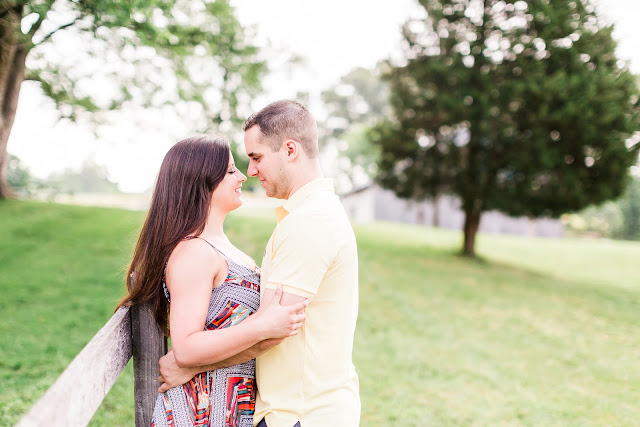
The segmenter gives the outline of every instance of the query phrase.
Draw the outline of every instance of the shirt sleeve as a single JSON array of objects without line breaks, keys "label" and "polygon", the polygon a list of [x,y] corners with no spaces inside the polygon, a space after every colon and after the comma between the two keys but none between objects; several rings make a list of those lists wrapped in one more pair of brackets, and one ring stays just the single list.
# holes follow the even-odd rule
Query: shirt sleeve
[{"label": "shirt sleeve", "polygon": [[288,217],[278,226],[272,244],[271,270],[267,283],[261,284],[267,288],[275,289],[279,285],[284,286],[282,291],[303,297],[311,297],[317,292],[324,276],[334,259],[337,252],[336,242],[332,237],[332,231],[320,221],[315,221],[305,217]]}]

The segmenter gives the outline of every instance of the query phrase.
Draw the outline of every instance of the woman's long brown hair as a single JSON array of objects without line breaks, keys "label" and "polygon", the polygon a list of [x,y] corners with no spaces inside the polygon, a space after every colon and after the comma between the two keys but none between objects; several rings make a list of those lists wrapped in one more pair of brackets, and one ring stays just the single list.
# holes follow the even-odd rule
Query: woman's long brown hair
[{"label": "woman's long brown hair", "polygon": [[224,178],[228,168],[230,153],[229,143],[225,138],[200,135],[180,141],[168,151],[159,170],[149,210],[143,226],[125,279],[128,293],[121,301],[117,307],[149,302],[152,306],[155,318],[160,328],[168,336],[168,304],[162,286],[165,267],[170,255],[176,246],[186,235],[201,235],[206,223],[212,192]]}]

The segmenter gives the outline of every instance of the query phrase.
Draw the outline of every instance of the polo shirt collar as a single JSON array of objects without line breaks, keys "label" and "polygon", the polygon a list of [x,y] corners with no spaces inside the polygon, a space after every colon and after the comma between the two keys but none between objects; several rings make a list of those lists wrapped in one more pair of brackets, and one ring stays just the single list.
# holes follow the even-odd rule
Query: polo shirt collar
[{"label": "polo shirt collar", "polygon": [[322,191],[326,191],[335,192],[332,180],[328,178],[318,178],[302,186],[292,195],[288,199],[284,201],[282,205],[276,208],[276,217],[278,223],[290,213],[291,213],[301,206],[306,199],[313,194]]}]

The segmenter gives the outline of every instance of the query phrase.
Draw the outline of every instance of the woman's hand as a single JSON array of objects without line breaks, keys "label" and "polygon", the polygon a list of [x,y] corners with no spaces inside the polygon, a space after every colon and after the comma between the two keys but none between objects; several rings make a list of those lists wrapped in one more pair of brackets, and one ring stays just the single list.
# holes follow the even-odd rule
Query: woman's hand
[{"label": "woman's hand", "polygon": [[283,293],[282,287],[280,284],[271,298],[266,298],[262,301],[258,310],[253,317],[257,328],[262,331],[262,335],[263,339],[280,339],[296,335],[303,324],[306,317],[305,310],[309,303],[309,298],[292,305],[282,305],[280,304]]}]

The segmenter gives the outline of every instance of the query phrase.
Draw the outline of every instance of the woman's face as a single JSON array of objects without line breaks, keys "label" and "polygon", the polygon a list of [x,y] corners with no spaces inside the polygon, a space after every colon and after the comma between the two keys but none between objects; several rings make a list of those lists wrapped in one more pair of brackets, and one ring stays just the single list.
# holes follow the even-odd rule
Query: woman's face
[{"label": "woman's face", "polygon": [[241,192],[242,183],[248,179],[235,166],[233,156],[230,152],[229,164],[225,177],[218,185],[212,194],[211,203],[215,207],[224,211],[229,212],[236,209],[242,205]]}]

